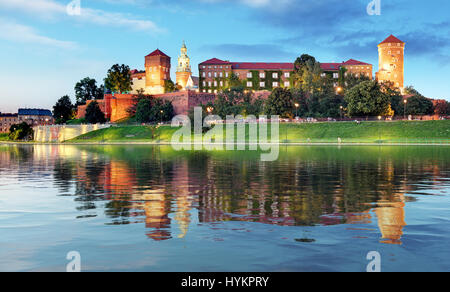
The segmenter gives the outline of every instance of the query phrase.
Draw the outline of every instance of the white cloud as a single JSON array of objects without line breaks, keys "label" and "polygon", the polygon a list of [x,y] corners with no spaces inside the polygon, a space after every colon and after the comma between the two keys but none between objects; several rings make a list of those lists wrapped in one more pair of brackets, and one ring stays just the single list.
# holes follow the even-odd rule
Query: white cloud
[{"label": "white cloud", "polygon": [[54,39],[46,36],[41,35],[37,32],[31,27],[0,19],[0,39],[2,39],[15,42],[36,44],[54,47],[68,49],[73,49],[77,47],[77,44],[73,42]]},{"label": "white cloud", "polygon": [[107,26],[124,27],[129,28],[134,30],[145,31],[156,33],[164,31],[153,22],[149,20],[137,19],[130,15],[121,13],[109,12],[97,9],[93,9],[84,7],[84,1],[81,1],[81,14],[79,15],[68,16],[67,13],[66,5],[70,3],[70,0],[66,0],[67,4],[65,5],[54,0],[0,0],[0,8],[32,14],[36,16],[44,18],[55,17],[70,17],[70,20]]}]

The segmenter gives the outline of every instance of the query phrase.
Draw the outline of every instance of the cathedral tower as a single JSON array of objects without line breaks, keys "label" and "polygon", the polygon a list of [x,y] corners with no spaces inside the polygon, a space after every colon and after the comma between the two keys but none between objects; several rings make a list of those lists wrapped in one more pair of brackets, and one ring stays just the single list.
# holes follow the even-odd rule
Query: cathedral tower
[{"label": "cathedral tower", "polygon": [[183,44],[181,49],[181,53],[178,59],[178,63],[176,73],[176,83],[180,86],[181,86],[183,90],[186,89],[186,85],[191,75],[192,75],[190,63],[190,59],[187,54],[187,48],[183,40]]},{"label": "cathedral tower", "polygon": [[399,88],[403,93],[404,85],[404,55],[405,43],[394,36],[390,34],[390,36],[378,45],[379,57],[379,70],[376,75],[377,80],[380,82],[389,81],[393,83],[394,87]]}]

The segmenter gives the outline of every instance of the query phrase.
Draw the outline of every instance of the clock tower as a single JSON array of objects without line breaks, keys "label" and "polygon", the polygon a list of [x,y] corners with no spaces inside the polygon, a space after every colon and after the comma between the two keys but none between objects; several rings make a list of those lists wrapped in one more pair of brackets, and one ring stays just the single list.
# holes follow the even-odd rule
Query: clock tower
[{"label": "clock tower", "polygon": [[181,53],[178,59],[176,74],[176,83],[182,87],[182,91],[186,89],[186,85],[189,79],[192,74],[190,63],[190,59],[187,54],[187,48],[184,41],[183,40],[183,44],[181,48]]}]

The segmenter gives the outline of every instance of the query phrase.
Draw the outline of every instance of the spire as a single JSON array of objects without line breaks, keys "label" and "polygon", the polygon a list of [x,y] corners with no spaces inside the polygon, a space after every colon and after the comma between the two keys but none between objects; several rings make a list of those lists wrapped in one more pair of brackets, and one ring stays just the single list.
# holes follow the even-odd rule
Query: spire
[{"label": "spire", "polygon": [[186,50],[186,45],[184,39],[183,41],[182,48],[185,48]]}]

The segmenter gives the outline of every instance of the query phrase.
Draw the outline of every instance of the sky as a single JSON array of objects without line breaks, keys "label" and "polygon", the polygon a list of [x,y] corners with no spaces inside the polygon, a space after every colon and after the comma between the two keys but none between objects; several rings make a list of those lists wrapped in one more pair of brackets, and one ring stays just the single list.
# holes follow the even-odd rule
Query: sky
[{"label": "sky", "polygon": [[405,85],[411,85],[427,97],[450,100],[450,0],[413,1],[409,0],[379,0],[381,5],[380,15],[369,15],[366,8],[372,0],[124,0],[80,0],[80,14],[74,9],[66,9],[73,0],[0,0],[0,112],[16,112],[19,107],[50,109],[62,95],[68,95],[74,100],[74,87],[76,82],[86,77],[92,77],[102,84],[108,69],[116,63],[129,65],[131,69],[144,69],[144,56],[158,48],[173,58],[171,77],[175,81],[176,58],[185,39],[195,76],[198,74],[198,63],[214,57],[230,61],[279,62],[293,62],[295,58],[305,53],[315,56],[319,62],[341,62],[351,58],[374,64],[374,74],[378,69],[377,45],[392,33],[406,43],[405,58]]}]

